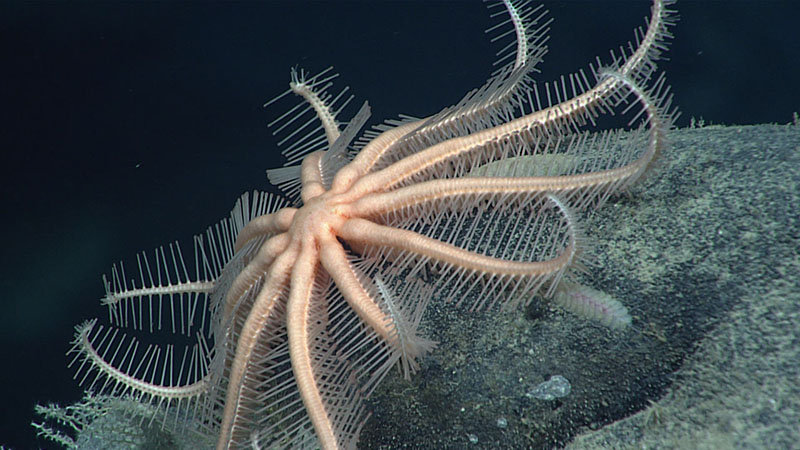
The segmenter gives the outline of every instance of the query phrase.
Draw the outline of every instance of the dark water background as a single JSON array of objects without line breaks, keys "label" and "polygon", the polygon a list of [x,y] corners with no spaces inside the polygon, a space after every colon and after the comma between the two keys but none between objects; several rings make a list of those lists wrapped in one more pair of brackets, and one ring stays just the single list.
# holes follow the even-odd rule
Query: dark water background
[{"label": "dark water background", "polygon": [[[191,237],[226,215],[242,191],[267,188],[264,169],[282,164],[267,122],[281,111],[264,111],[260,105],[287,87],[289,67],[299,65],[316,73],[332,64],[341,75],[339,86],[350,85],[358,103],[368,100],[373,109],[372,123],[404,113],[422,117],[457,101],[468,90],[482,84],[490,73],[497,49],[482,31],[492,23],[481,2],[378,2],[160,3],[98,3],[0,2],[0,206],[3,242],[0,275],[0,384],[3,406],[0,410],[0,444],[13,448],[55,447],[51,442],[36,441],[30,423],[34,403],[76,401],[81,395],[64,358],[76,323],[101,314],[102,276],[114,262],[177,239],[188,245]],[[681,16],[665,69],[682,114],[678,126],[687,126],[692,117],[716,124],[788,123],[800,108],[796,77],[800,70],[800,41],[797,30],[800,6],[796,1],[682,1],[677,6]],[[628,40],[649,10],[646,1],[544,1],[554,20],[540,80],[551,80],[580,68]]]}]

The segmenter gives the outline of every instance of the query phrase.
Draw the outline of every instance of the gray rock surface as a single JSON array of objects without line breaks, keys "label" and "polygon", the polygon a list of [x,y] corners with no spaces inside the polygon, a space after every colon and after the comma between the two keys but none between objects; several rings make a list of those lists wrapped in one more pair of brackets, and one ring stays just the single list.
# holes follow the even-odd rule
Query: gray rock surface
[{"label": "gray rock surface", "polygon": [[[444,305],[431,305],[425,333],[440,344],[423,362],[422,370],[408,382],[393,372],[369,402],[374,414],[364,427],[360,448],[591,448],[791,448],[800,442],[800,346],[800,292],[796,280],[800,269],[800,127],[791,125],[686,128],[671,133],[672,144],[648,176],[627,195],[611,200],[600,209],[581,217],[590,246],[586,258],[588,273],[575,277],[579,282],[607,293],[626,305],[634,320],[628,331],[615,331],[560,310],[544,299],[535,299],[526,311],[471,313]],[[524,394],[556,374],[570,380],[571,394],[552,401],[535,400]]]}]

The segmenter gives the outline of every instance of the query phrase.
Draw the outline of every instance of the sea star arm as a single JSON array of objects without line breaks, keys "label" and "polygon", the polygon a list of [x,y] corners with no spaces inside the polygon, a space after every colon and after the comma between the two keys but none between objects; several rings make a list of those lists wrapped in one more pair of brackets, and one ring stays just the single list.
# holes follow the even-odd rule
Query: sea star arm
[{"label": "sea star arm", "polygon": [[296,384],[301,396],[307,413],[316,433],[321,449],[328,450],[338,448],[336,433],[333,428],[333,424],[327,412],[314,372],[314,363],[311,352],[314,345],[311,341],[309,322],[314,304],[311,297],[315,278],[317,250],[312,247],[316,244],[308,241],[302,248],[292,271],[291,276],[291,287],[289,295],[287,310],[287,328],[289,343],[289,351]]},{"label": "sea star arm", "polygon": [[384,293],[385,287],[377,276],[374,287],[377,292],[369,292],[364,285],[365,281],[359,277],[341,245],[336,240],[320,247],[320,259],[323,266],[333,279],[348,304],[365,323],[385,342],[392,347],[394,353],[401,358],[401,365],[407,378],[414,372],[417,366],[416,360],[432,347],[432,343],[416,335],[416,327],[409,325],[410,321],[398,307],[389,306],[383,310],[376,300],[379,295],[383,296],[383,303],[387,305],[392,301],[388,293]]},{"label": "sea star arm", "polygon": [[242,229],[237,236],[233,251],[238,251],[242,249],[246,243],[260,236],[269,236],[287,231],[297,209],[295,208],[287,207],[275,212],[256,217],[249,221]]},{"label": "sea star arm", "polygon": [[433,180],[404,187],[385,193],[376,193],[364,197],[352,205],[353,217],[373,217],[408,210],[438,201],[450,201],[455,202],[467,197],[495,196],[526,193],[533,194],[549,192],[567,196],[582,189],[587,189],[600,185],[615,183],[619,178],[620,169],[615,171],[597,172],[583,175],[532,177],[476,177],[440,180]]},{"label": "sea star arm", "polygon": [[476,253],[414,232],[381,225],[363,219],[355,218],[347,221],[340,230],[340,236],[346,240],[377,246],[382,246],[397,249],[450,265],[459,267],[471,272],[480,272],[498,276],[509,276],[513,277],[546,275],[558,272],[569,266],[576,253],[575,242],[571,243],[555,257],[545,261],[522,262],[506,260]]},{"label": "sea star arm", "polygon": [[[117,336],[116,331],[109,340],[110,329],[106,332],[99,345],[104,348],[103,354],[99,353],[96,341],[103,331],[102,325],[92,337],[97,320],[95,319],[76,327],[76,333],[72,348],[69,353],[75,353],[79,355],[70,363],[71,367],[81,355],[83,359],[76,375],[85,370],[84,380],[92,371],[96,371],[95,382],[103,378],[105,386],[110,385],[113,392],[121,396],[128,394],[158,400],[159,404],[196,398],[205,393],[208,386],[208,377],[197,377],[196,380],[183,385],[169,386],[134,376],[129,374],[115,366],[111,361],[106,360],[108,349],[113,347]],[[148,376],[152,359],[161,354],[160,350],[149,350],[155,347],[150,347],[142,360],[146,360],[149,352],[151,360],[143,372],[143,376]],[[199,363],[204,357],[204,345],[198,345],[193,356],[193,363]],[[126,363],[127,355],[131,353],[131,348],[137,345],[135,341],[130,341],[128,348],[121,360],[115,362],[119,365]],[[126,339],[122,337],[116,344],[116,350],[110,359],[115,360]],[[190,380],[199,374],[190,371],[185,380]],[[171,354],[169,350],[165,353],[165,358],[170,358]],[[136,372],[141,370],[141,365]],[[88,368],[83,368],[88,364]]]},{"label": "sea star arm", "polygon": [[249,370],[257,370],[257,347],[264,336],[274,332],[267,324],[269,317],[273,316],[280,302],[284,301],[285,291],[283,287],[287,284],[292,265],[296,259],[297,252],[292,247],[279,256],[271,266],[268,275],[255,300],[252,307],[247,313],[247,318],[239,333],[236,342],[235,355],[232,361],[227,382],[226,396],[217,445],[218,450],[229,449],[232,443],[248,438],[238,434],[248,428],[247,423],[251,419],[247,410],[253,406],[246,403],[254,400],[248,390],[252,390],[251,384],[257,381],[253,375],[249,374]]},{"label": "sea star arm", "polygon": [[280,254],[287,249],[289,242],[288,234],[283,233],[272,237],[262,244],[258,252],[250,263],[239,273],[226,293],[223,317],[230,317],[233,309],[238,299],[262,277],[269,272],[269,268]]},{"label": "sea star arm", "polygon": [[348,303],[365,323],[373,329],[383,339],[388,342],[393,341],[391,324],[392,320],[383,312],[370,294],[364,288],[352,268],[344,250],[338,242],[333,241],[322,245],[320,249],[320,260],[324,268],[331,276],[344,297]]}]

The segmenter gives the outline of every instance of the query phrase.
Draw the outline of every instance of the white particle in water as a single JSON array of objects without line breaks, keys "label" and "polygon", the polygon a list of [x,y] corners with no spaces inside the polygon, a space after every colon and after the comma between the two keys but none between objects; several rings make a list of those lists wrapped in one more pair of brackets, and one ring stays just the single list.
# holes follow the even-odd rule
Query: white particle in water
[{"label": "white particle in water", "polygon": [[499,428],[503,429],[507,428],[508,424],[508,423],[506,419],[507,418],[501,417],[497,419],[496,424]]}]

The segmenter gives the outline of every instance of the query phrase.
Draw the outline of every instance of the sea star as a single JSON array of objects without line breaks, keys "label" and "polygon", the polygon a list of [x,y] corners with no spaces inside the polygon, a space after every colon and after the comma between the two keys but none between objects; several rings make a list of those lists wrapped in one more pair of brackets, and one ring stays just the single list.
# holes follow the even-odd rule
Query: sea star
[{"label": "sea star", "polygon": [[[244,195],[228,219],[195,240],[195,275],[190,277],[178,246],[156,250],[154,264],[140,258],[140,284],[127,280],[122,266],[113,270],[104,302],[110,306],[113,323],[141,328],[144,323],[161,325],[163,310],[182,321],[181,331],[187,335],[202,315],[198,343],[184,353],[177,376],[173,370],[173,347],[152,346],[139,353],[138,343],[92,321],[78,327],[73,349],[85,378],[94,371],[92,386],[117,396],[128,395],[186,420],[215,438],[218,449],[317,446],[327,449],[354,447],[367,416],[363,402],[393,365],[399,365],[406,378],[418,368],[419,358],[435,346],[417,333],[427,303],[450,300],[474,309],[516,305],[539,290],[550,296],[567,270],[580,258],[581,240],[574,211],[603,203],[609,196],[625,190],[646,171],[664,144],[665,133],[674,117],[663,77],[655,77],[655,63],[664,49],[672,17],[668,0],[654,0],[648,28],[637,32],[634,44],[606,66],[592,66],[595,84],[582,71],[541,87],[528,78],[543,55],[547,25],[542,11],[523,2],[503,1],[517,40],[512,62],[456,105],[425,119],[406,118],[380,127],[351,147],[351,142],[370,115],[366,103],[342,131],[336,117],[342,103],[327,92],[330,77],[293,71],[289,92],[302,96],[321,122],[325,137],[304,136],[284,151],[292,163],[302,159],[302,164],[269,171],[270,180],[284,189],[293,201],[292,207],[268,194]],[[627,133],[614,130],[593,134],[585,130],[600,115],[623,105],[636,129]],[[289,114],[279,119],[281,133],[297,118]]]}]

